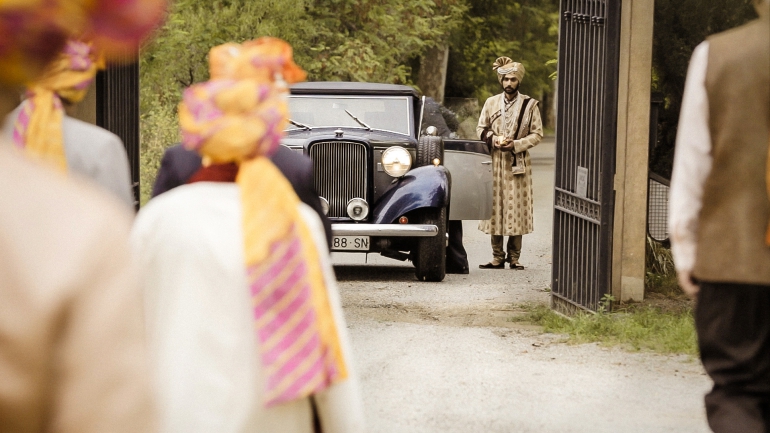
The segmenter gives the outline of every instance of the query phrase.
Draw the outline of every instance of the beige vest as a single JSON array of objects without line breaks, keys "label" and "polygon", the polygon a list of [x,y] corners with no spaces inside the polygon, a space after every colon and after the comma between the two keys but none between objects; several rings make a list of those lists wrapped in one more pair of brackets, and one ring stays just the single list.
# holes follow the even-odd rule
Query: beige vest
[{"label": "beige vest", "polygon": [[770,128],[770,20],[756,20],[745,25],[710,38],[706,85],[709,107],[709,124],[712,141],[713,166],[704,186],[703,205],[699,218],[698,245],[694,276],[702,281],[770,285],[770,249],[764,242],[770,209],[766,187],[766,166]]}]

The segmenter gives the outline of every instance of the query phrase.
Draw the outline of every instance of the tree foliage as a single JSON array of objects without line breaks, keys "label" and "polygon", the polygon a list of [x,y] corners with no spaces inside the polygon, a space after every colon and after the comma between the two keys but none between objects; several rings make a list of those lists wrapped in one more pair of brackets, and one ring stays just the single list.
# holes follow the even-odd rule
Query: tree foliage
[{"label": "tree foliage", "polygon": [[653,90],[662,94],[664,103],[659,116],[659,140],[653,151],[650,162],[651,170],[669,178],[673,161],[674,146],[688,63],[694,48],[708,36],[740,25],[756,17],[751,0],[656,0],[655,9],[655,22],[653,48]]},{"label": "tree foliage", "polygon": [[207,53],[211,47],[230,41],[239,42],[267,35],[283,38],[293,46],[296,62],[308,71],[309,79],[323,81],[333,80],[382,82],[412,84],[409,61],[442,39],[459,25],[465,10],[464,0],[302,0],[295,1],[277,0],[256,2],[249,0],[178,0],[170,12],[167,22],[151,45],[144,50],[142,58],[142,77],[145,96],[178,99],[181,89],[208,78]]},{"label": "tree foliage", "polygon": [[304,19],[305,9],[302,1],[200,0],[176,0],[169,12],[167,20],[155,39],[142,51],[141,64],[142,103],[159,100],[163,103],[178,104],[182,89],[194,83],[208,80],[208,69],[207,54],[211,47],[228,42],[240,42],[261,36],[270,35],[300,43],[299,52],[303,51],[299,35],[305,32],[310,25]]},{"label": "tree foliage", "polygon": [[308,8],[308,14],[317,25],[307,39],[313,56],[305,65],[312,78],[318,80],[368,81],[407,84],[414,82],[410,60],[421,55],[424,50],[445,40],[446,36],[459,26],[466,7],[463,0],[313,0]]},{"label": "tree foliage", "polygon": [[538,97],[550,92],[553,84],[549,77],[556,69],[555,63],[549,61],[557,57],[558,36],[558,0],[469,0],[470,8],[461,28],[452,35],[450,46],[450,65],[447,80],[447,96],[462,97],[476,97],[481,101],[502,90],[491,68],[496,57],[506,56],[525,65],[526,76],[522,84],[522,92]]}]

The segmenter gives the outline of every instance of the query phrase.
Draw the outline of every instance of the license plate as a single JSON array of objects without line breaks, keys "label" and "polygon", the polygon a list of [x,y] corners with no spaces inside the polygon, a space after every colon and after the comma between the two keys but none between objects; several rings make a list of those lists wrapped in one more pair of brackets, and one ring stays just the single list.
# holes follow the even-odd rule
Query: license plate
[{"label": "license plate", "polygon": [[337,250],[369,251],[370,247],[370,236],[334,236],[332,242],[332,250]]}]

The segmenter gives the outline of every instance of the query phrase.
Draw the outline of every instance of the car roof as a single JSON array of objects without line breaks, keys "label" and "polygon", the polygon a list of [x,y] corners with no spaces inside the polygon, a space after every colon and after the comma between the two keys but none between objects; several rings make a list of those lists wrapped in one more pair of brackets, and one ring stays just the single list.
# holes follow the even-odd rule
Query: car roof
[{"label": "car roof", "polygon": [[414,88],[404,85],[358,82],[328,81],[326,82],[304,82],[295,84],[290,87],[291,94],[304,95],[304,94],[343,95],[367,95],[390,96],[405,96],[420,97]]}]

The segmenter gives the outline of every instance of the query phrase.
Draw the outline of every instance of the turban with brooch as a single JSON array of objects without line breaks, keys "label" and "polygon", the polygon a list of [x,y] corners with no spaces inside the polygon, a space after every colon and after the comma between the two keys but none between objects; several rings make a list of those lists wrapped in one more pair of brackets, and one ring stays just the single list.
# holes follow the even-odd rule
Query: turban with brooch
[{"label": "turban with brooch", "polygon": [[501,83],[504,77],[509,74],[513,74],[518,80],[520,84],[522,82],[525,74],[525,68],[521,63],[515,62],[511,59],[507,57],[499,57],[493,64],[493,70],[497,73],[499,82]]}]

